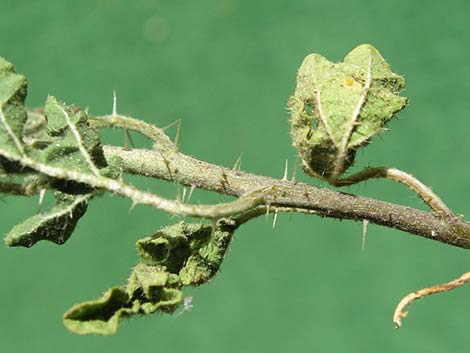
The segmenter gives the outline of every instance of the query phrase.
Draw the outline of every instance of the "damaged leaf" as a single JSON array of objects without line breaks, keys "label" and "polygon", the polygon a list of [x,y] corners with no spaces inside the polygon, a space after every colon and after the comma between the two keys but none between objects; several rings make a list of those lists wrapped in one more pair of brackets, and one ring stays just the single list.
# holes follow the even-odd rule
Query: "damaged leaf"
[{"label": "damaged leaf", "polygon": [[[35,180],[34,190],[55,189],[56,203],[48,212],[36,215],[15,226],[5,238],[5,242],[10,246],[31,246],[41,240],[48,240],[60,244],[64,243],[70,236],[80,218],[86,210],[88,199],[99,192],[88,185],[69,180],[59,175],[74,172],[116,179],[121,175],[120,162],[115,158],[109,166],[105,160],[98,131],[89,126],[87,114],[79,108],[68,106],[53,97],[48,97],[44,110],[38,110],[27,113],[24,105],[26,96],[26,80],[24,76],[16,74],[12,64],[0,57],[0,173],[4,176],[10,175],[24,179],[21,184],[10,184],[18,187],[31,185],[27,180]],[[54,170],[54,177],[47,175],[47,167]]]},{"label": "damaged leaf", "polygon": [[56,201],[54,206],[48,212],[35,215],[29,218],[17,225],[9,232],[5,238],[5,243],[9,246],[19,246],[30,247],[41,240],[47,240],[59,244],[63,244],[70,236],[74,230],[78,220],[82,217],[86,210],[88,201],[93,194],[77,195],[69,195],[56,191],[55,196]]},{"label": "damaged leaf", "polygon": [[107,291],[101,298],[75,305],[64,314],[64,324],[71,331],[78,334],[89,334],[110,335],[116,333],[122,318],[140,314],[151,314],[157,311],[173,313],[182,302],[182,293],[180,289],[181,285],[178,276],[172,275],[158,267],[139,264],[132,271],[128,284],[124,287],[116,287]]},{"label": "damaged leaf", "polygon": [[388,64],[373,46],[364,43],[351,51],[341,63],[333,63],[318,54],[311,54],[305,58],[297,74],[297,86],[294,94],[289,101],[289,107],[291,114],[291,133],[293,144],[303,161],[303,166],[307,173],[326,180],[334,184],[345,171],[353,164],[357,149],[368,144],[373,136],[383,131],[385,126],[407,103],[407,99],[398,95],[404,87],[404,78],[392,72]]},{"label": "damaged leaf", "polygon": [[143,262],[138,264],[133,270],[126,286],[113,288],[109,290],[99,299],[75,305],[64,314],[64,324],[70,331],[80,334],[93,334],[108,335],[113,334],[117,331],[121,318],[142,314],[151,314],[158,311],[172,314],[183,302],[182,287],[189,285],[196,286],[207,282],[214,276],[220,267],[235,228],[233,224],[228,221],[222,220],[218,222],[215,231],[211,225],[196,223],[188,223],[182,222],[162,228],[153,235],[137,241],[136,245]]},{"label": "damaged leaf", "polygon": [[162,266],[165,266],[169,272],[178,274],[184,285],[197,285],[202,284],[210,280],[218,270],[224,257],[234,231],[234,227],[224,221],[219,221],[215,231],[211,225],[199,223],[188,223],[182,222],[166,227],[160,229],[152,236],[139,240],[136,244],[139,254],[146,263]]},{"label": "damaged leaf", "polygon": [[68,106],[56,99],[55,97],[49,96],[46,102],[45,109],[45,114],[47,121],[46,129],[47,133],[52,139],[51,143],[43,150],[42,157],[43,161],[49,165],[56,166],[70,170],[74,170],[87,173],[93,173],[99,168],[106,166],[104,157],[100,143],[100,136],[97,130],[89,126],[87,114],[82,110],[73,106]]}]

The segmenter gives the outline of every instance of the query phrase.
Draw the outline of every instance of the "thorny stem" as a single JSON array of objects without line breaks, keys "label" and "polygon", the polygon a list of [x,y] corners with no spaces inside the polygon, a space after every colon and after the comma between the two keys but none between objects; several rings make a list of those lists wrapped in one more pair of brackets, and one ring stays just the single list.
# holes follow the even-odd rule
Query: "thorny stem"
[{"label": "thorny stem", "polygon": [[172,150],[176,151],[176,147],[166,134],[160,129],[150,124],[148,124],[142,121],[117,114],[110,114],[89,119],[91,126],[99,128],[104,127],[114,127],[132,130],[138,132],[157,144],[159,150]]},{"label": "thorny stem", "polygon": [[183,217],[191,217],[211,219],[218,219],[239,214],[259,205],[265,203],[269,194],[273,193],[274,187],[270,186],[265,188],[251,190],[234,201],[216,205],[195,205],[183,204],[176,200],[170,200],[154,194],[140,190],[132,186],[116,180],[75,171],[70,171],[40,163],[28,157],[18,157],[8,154],[4,151],[0,151],[0,155],[10,160],[19,162],[22,165],[54,178],[73,181],[92,186],[93,188],[106,190],[120,196],[126,197],[132,200],[133,204],[140,204],[149,206],[166,211],[171,214]]},{"label": "thorny stem", "polygon": [[[428,187],[412,176],[394,168],[368,168],[345,179],[335,178],[333,185],[346,186],[372,178],[386,178],[400,182],[416,192],[440,217],[414,209],[364,197],[337,192],[287,180],[287,166],[282,180],[247,173],[235,168],[227,168],[207,163],[179,153],[177,147],[161,129],[138,120],[117,114],[114,109],[113,114],[89,119],[93,127],[116,127],[137,131],[155,143],[153,150],[131,149],[103,145],[104,157],[109,160],[118,156],[124,172],[162,179],[178,184],[191,186],[191,191],[196,187],[238,197],[235,201],[214,205],[190,205],[178,200],[170,200],[151,193],[142,191],[130,185],[100,175],[98,169],[92,168],[93,174],[53,167],[34,160],[26,155],[22,145],[9,128],[5,130],[13,139],[20,155],[0,150],[0,156],[51,177],[88,184],[96,189],[103,189],[128,198],[135,204],[145,204],[182,217],[196,217],[210,219],[214,223],[221,218],[230,217],[237,227],[258,216],[272,212],[277,216],[279,212],[292,212],[363,221],[363,239],[369,222],[398,229],[463,248],[470,248],[470,224],[455,217],[448,207]],[[398,329],[402,325],[401,320],[407,314],[404,310],[410,303],[425,296],[454,289],[470,281],[470,271],[451,282],[419,290],[409,294],[400,301],[392,319]],[[0,193],[8,193],[16,195],[28,195],[37,192],[26,183],[20,184],[2,182],[0,186]],[[81,139],[64,110],[64,116],[80,147]],[[0,108],[0,124],[9,127]],[[370,87],[370,69],[368,81],[364,90],[364,97]],[[357,119],[356,112],[352,118],[352,127]],[[358,112],[363,103],[363,98],[358,104]],[[89,158],[90,167],[95,167]],[[89,156],[81,150],[85,157]]]},{"label": "thorny stem", "polygon": [[[104,146],[104,152],[107,159],[118,157],[122,160],[122,168],[127,173],[167,180],[176,184],[191,186],[213,191],[222,194],[239,197],[252,191],[270,187],[275,187],[276,192],[265,196],[265,204],[282,211],[284,207],[300,209],[307,213],[314,213],[324,217],[328,217],[361,221],[365,219],[373,223],[398,229],[463,248],[470,248],[470,223],[458,219],[437,217],[433,214],[406,207],[364,197],[338,192],[301,183],[252,174],[204,162],[180,153],[174,153],[164,157],[155,151],[140,149],[136,149],[128,151],[122,148],[113,146]],[[262,211],[250,210],[257,217]]]},{"label": "thorny stem", "polygon": [[447,283],[442,284],[429,287],[421,289],[417,291],[411,293],[406,296],[400,301],[395,310],[393,317],[393,321],[397,329],[402,326],[402,318],[406,317],[407,313],[404,309],[414,301],[422,298],[429,295],[449,291],[459,287],[470,281],[470,272],[466,272],[456,279]]},{"label": "thorny stem", "polygon": [[[378,167],[376,168],[368,168],[347,178],[341,179],[334,177],[334,183],[331,179],[329,182],[338,187],[351,185],[372,178],[384,178],[396,181],[405,185],[415,192],[439,215],[452,219],[456,218],[452,212],[436,194],[428,187],[411,175],[395,168]],[[114,113],[113,114],[90,119],[92,126],[99,127],[119,127],[136,131],[153,141],[157,149],[169,152],[177,152],[177,147],[168,137],[163,130],[139,120]],[[340,150],[345,151],[347,141],[354,127],[361,109],[363,105],[371,84],[371,62],[369,62],[369,67],[367,81],[360,99],[351,119],[350,130],[346,135],[347,139],[343,139]],[[341,168],[344,160],[340,159]],[[168,161],[165,157],[167,168],[168,170]],[[321,105],[317,102],[320,110]],[[338,174],[333,172],[333,176]]]},{"label": "thorny stem", "polygon": [[310,210],[302,208],[288,207],[272,207],[263,205],[249,210],[234,217],[233,218],[235,226],[238,227],[254,218],[265,215],[268,213],[272,213],[276,214],[277,212],[290,213],[301,213],[305,214],[322,215],[318,211],[314,210]]},{"label": "thorny stem", "polygon": [[[191,205],[175,200],[170,200],[109,178],[56,168],[35,161],[26,156],[3,155],[8,159],[14,160],[41,173],[57,178],[71,180],[109,191],[132,200],[133,204],[145,204],[179,216],[205,218],[214,220],[224,217],[240,217],[240,221],[244,222],[265,212],[270,207],[276,212],[294,212],[316,214],[325,217],[362,221],[367,220],[373,223],[398,229],[463,248],[470,248],[470,224],[455,217],[437,217],[429,213],[360,196],[337,192],[287,180],[280,180],[248,173],[207,163],[179,153],[175,145],[161,129],[142,121],[115,114],[89,119],[93,127],[118,127],[136,131],[155,142],[153,150],[134,149],[130,150],[112,146],[103,146],[106,159],[120,157],[124,172],[167,180],[174,183],[211,190],[219,193],[238,197],[236,201],[215,205]],[[424,185],[409,175],[394,168],[371,168],[340,181],[344,185],[349,185],[372,177],[386,177],[403,183],[417,192],[440,214],[452,215],[451,211]]]}]

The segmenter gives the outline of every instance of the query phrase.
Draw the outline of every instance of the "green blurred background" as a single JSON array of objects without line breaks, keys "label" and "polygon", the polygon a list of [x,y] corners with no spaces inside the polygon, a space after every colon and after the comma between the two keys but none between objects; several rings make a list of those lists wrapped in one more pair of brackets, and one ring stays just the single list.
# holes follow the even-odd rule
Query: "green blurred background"
[{"label": "green blurred background", "polygon": [[[243,0],[155,1],[134,0],[30,1],[2,0],[0,7],[0,53],[29,78],[29,107],[41,106],[49,93],[86,108],[94,115],[111,112],[113,90],[117,90],[119,111],[162,126],[182,117],[181,151],[211,162],[231,166],[243,151],[242,170],[281,178],[286,158],[292,166],[296,153],[290,145],[286,99],[294,90],[296,71],[304,56],[315,51],[337,62],[357,45],[366,42],[375,45],[398,73],[405,74],[410,105],[391,125],[391,130],[358,155],[356,168],[372,165],[392,165],[412,173],[434,188],[455,212],[470,215],[469,169],[470,53],[469,1],[304,1]],[[395,331],[390,317],[399,299],[409,291],[451,279],[470,269],[470,258],[466,251],[379,226],[370,225],[365,251],[361,251],[361,224],[300,215],[280,215],[275,229],[262,217],[239,229],[220,273],[210,284],[187,292],[193,296],[194,310],[178,317],[159,315],[125,321],[115,337],[80,337],[69,333],[61,324],[61,315],[71,304],[100,296],[108,287],[124,282],[136,261],[135,240],[176,219],[151,209],[138,207],[129,213],[130,201],[109,195],[93,202],[71,239],[63,246],[43,242],[30,249],[0,248],[0,352],[356,352],[463,352],[470,342],[468,334],[470,286],[414,304],[402,330]],[[346,190],[426,210],[415,195],[393,182],[375,180]],[[0,204],[2,233],[6,234],[14,224],[36,212],[37,200],[7,197]],[[173,198],[177,187],[164,182],[146,183],[139,184]],[[192,201],[217,202],[225,198],[196,190]],[[122,144],[123,136],[106,132],[106,143]],[[301,176],[302,181],[318,185],[317,181]]]}]

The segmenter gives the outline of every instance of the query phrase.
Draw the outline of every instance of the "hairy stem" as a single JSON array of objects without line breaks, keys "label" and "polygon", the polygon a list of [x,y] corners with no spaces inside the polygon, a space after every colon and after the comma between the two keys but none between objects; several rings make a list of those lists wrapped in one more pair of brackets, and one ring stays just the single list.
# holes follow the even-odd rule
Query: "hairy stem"
[{"label": "hairy stem", "polygon": [[456,218],[452,212],[436,194],[432,192],[432,190],[420,181],[411,175],[395,168],[383,167],[377,167],[375,168],[367,168],[362,171],[344,179],[339,180],[333,185],[338,186],[346,186],[350,185],[373,178],[384,178],[396,181],[405,185],[418,194],[422,200],[432,208],[438,215],[452,219]]},{"label": "hairy stem", "polygon": [[177,200],[173,200],[167,199],[158,195],[143,191],[117,180],[76,171],[72,171],[47,165],[36,161],[28,157],[17,157],[0,150],[0,155],[10,160],[16,161],[25,167],[31,168],[42,174],[55,178],[65,180],[69,180],[91,186],[96,189],[100,189],[108,191],[117,195],[129,198],[135,205],[140,204],[150,206],[167,212],[171,214],[183,217],[191,217],[211,219],[216,220],[221,218],[228,217],[242,213],[261,204],[266,204],[269,194],[273,193],[275,188],[272,185],[265,188],[251,190],[234,201],[215,205],[196,205],[184,204]]},{"label": "hairy stem", "polygon": [[[464,248],[470,248],[470,223],[454,218],[442,218],[430,213],[365,197],[338,192],[301,183],[252,174],[204,162],[180,153],[172,153],[165,156],[154,151],[141,149],[127,150],[119,147],[109,146],[104,146],[105,158],[118,157],[122,159],[124,171],[128,173],[163,179],[178,184],[189,185],[223,194],[240,197],[255,190],[259,190],[274,187],[275,191],[265,195],[263,202],[273,208],[278,207],[280,212],[285,208],[301,210],[307,213],[314,213],[324,217],[328,217],[360,221],[367,220],[372,223],[394,228],[441,242]],[[253,210],[253,216],[257,216],[264,212],[260,210]]]},{"label": "hairy stem", "polygon": [[170,150],[168,151],[176,150],[176,147],[166,134],[160,129],[150,124],[148,124],[142,121],[117,114],[110,114],[89,119],[91,126],[99,128],[108,127],[113,127],[126,129],[138,132],[152,141],[155,142],[159,150],[165,151]]}]

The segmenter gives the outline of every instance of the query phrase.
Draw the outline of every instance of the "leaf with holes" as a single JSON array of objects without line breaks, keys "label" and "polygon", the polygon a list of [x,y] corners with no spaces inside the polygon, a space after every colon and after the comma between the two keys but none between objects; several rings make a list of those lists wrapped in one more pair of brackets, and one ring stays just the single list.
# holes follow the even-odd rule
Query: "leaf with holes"
[{"label": "leaf with holes", "polygon": [[365,44],[356,48],[348,54],[342,63],[333,63],[318,54],[311,54],[305,58],[297,74],[297,86],[294,94],[289,101],[291,132],[293,143],[303,161],[304,170],[309,174],[326,180],[334,184],[339,178],[353,163],[357,149],[368,144],[373,136],[383,131],[385,126],[395,114],[406,106],[407,99],[398,95],[404,87],[404,78],[392,72],[389,66],[380,54],[373,46]]}]

